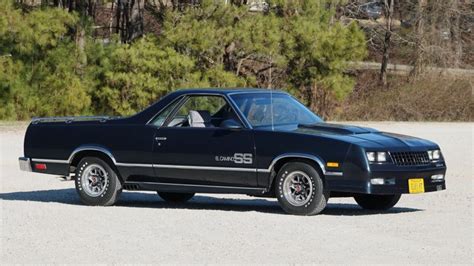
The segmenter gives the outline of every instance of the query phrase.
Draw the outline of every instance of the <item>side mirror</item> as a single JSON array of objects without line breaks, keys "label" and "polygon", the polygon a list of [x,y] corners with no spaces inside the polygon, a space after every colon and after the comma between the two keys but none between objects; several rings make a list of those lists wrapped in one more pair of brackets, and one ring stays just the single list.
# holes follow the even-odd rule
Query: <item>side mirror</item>
[{"label": "side mirror", "polygon": [[243,128],[241,124],[233,119],[226,119],[228,120],[224,120],[220,125],[221,129],[222,128],[233,130],[239,130]]}]

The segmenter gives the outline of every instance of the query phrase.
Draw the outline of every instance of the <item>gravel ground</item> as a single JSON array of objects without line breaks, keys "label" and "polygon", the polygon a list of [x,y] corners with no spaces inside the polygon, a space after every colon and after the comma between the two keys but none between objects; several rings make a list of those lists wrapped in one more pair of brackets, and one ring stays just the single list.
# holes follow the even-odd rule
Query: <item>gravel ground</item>
[{"label": "gravel ground", "polygon": [[1,250],[0,263],[241,263],[404,263],[450,263],[473,264],[473,123],[367,123],[355,124],[374,127],[382,130],[418,136],[435,141],[441,145],[448,164],[447,190],[443,192],[404,196],[395,208],[385,213],[362,211],[352,199],[330,199],[328,207],[322,215],[310,217],[285,215],[274,200],[255,198],[238,195],[198,195],[187,204],[173,206],[165,203],[155,193],[124,192],[116,207],[89,207],[81,205],[75,191],[73,182],[64,181],[57,177],[18,171],[17,157],[22,155],[24,126],[0,126],[0,148]]}]

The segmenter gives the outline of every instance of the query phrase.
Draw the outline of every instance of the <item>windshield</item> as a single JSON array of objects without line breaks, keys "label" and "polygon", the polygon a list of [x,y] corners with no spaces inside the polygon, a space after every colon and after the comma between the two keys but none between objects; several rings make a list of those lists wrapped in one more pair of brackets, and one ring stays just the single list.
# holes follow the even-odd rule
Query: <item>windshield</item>
[{"label": "windshield", "polygon": [[304,124],[313,124],[323,122],[321,119],[302,104],[288,94],[279,92],[269,93],[264,92],[262,93],[249,93],[235,94],[230,96],[234,101],[239,109],[253,127],[269,127]]}]

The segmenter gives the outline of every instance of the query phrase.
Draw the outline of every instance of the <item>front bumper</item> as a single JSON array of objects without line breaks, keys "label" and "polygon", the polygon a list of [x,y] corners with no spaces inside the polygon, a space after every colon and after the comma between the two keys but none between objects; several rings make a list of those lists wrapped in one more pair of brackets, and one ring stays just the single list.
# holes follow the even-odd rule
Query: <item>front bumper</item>
[{"label": "front bumper", "polygon": [[438,175],[442,174],[444,177],[446,172],[445,170],[431,170],[427,171],[415,171],[393,172],[371,172],[371,178],[384,178],[384,180],[391,180],[385,184],[377,185],[371,183],[369,178],[367,185],[367,194],[403,194],[410,193],[408,184],[410,179],[423,179],[424,187],[424,192],[429,192],[445,190],[446,188],[445,179],[437,180],[433,180],[431,177],[434,175]]},{"label": "front bumper", "polygon": [[32,172],[31,162],[30,158],[23,157],[19,157],[19,166],[20,170],[30,172]]},{"label": "front bumper", "polygon": [[[393,167],[381,165],[377,165],[368,171],[344,171],[342,176],[338,177],[326,177],[327,184],[330,191],[339,192],[386,195],[391,194],[406,194],[410,193],[408,184],[410,179],[418,179],[422,178],[424,181],[424,192],[429,192],[445,190],[446,188],[445,178],[438,180],[433,180],[432,176],[441,174],[445,177],[446,173],[446,169],[445,165],[438,167]],[[371,181],[373,178],[386,180],[385,184],[372,184]]]}]

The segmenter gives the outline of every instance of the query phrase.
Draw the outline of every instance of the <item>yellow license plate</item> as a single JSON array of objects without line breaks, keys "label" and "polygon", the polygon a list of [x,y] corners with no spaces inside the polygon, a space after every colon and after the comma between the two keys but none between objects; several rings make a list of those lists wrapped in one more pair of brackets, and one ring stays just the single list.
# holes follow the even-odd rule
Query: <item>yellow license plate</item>
[{"label": "yellow license plate", "polygon": [[424,183],[424,179],[422,178],[413,178],[408,180],[409,192],[410,193],[423,193],[425,192]]}]

